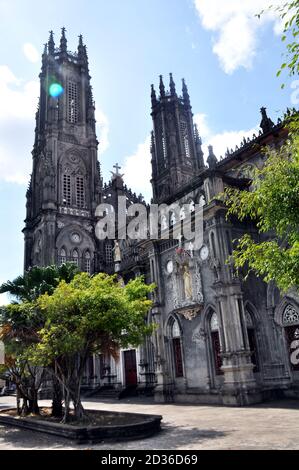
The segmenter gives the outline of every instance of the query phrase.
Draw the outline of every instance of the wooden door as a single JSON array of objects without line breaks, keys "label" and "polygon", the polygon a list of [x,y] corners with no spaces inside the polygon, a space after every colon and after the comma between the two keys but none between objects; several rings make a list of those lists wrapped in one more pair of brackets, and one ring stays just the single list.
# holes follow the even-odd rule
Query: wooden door
[{"label": "wooden door", "polygon": [[124,351],[124,358],[125,380],[125,384],[127,387],[130,386],[136,386],[137,384],[137,377],[136,356],[136,350],[126,350],[128,351]]}]

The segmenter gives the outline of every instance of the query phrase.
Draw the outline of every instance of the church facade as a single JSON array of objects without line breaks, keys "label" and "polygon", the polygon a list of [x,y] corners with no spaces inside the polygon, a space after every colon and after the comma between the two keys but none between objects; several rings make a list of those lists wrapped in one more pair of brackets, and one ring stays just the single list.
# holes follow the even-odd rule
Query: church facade
[{"label": "church facade", "polygon": [[[157,286],[147,321],[159,325],[154,333],[140,348],[123,350],[117,363],[110,357],[97,355],[90,358],[83,383],[89,393],[111,390],[118,391],[131,388],[154,395],[157,401],[176,401],[238,405],[254,403],[273,397],[298,396],[299,384],[299,299],[295,292],[290,292],[282,298],[274,284],[266,284],[251,274],[246,280],[236,274],[232,266],[227,262],[235,240],[247,232],[257,237],[257,230],[253,223],[227,219],[225,208],[217,196],[227,185],[250,191],[250,175],[254,167],[263,165],[263,145],[278,146],[288,134],[280,120],[275,125],[262,107],[261,131],[232,151],[228,149],[224,158],[217,159],[211,146],[205,165],[200,134],[194,125],[189,93],[184,79],[180,96],[170,73],[169,91],[160,76],[159,93],[152,87],[151,96],[153,127],[151,144],[153,203],[170,207],[176,203],[182,208],[179,212],[167,212],[160,220],[159,237],[140,240],[124,239],[119,236],[122,227],[117,226],[115,239],[100,240],[96,234],[99,204],[109,204],[117,217],[119,208],[118,202],[120,195],[125,201],[125,213],[134,204],[145,204],[141,195],[137,196],[126,186],[117,164],[110,182],[103,183],[97,156],[98,143],[95,128],[95,108],[90,80],[87,52],[80,35],[77,53],[68,52],[66,34],[63,28],[59,48],[55,46],[52,32],[42,57],[40,99],[37,111],[32,174],[27,193],[27,209],[24,232],[25,244],[25,267],[73,261],[82,271],[116,273],[125,281],[142,274],[148,282],[154,282]],[[173,233],[188,216],[193,222],[199,211],[203,216],[203,241],[199,248],[183,238],[163,237],[164,228]]]}]

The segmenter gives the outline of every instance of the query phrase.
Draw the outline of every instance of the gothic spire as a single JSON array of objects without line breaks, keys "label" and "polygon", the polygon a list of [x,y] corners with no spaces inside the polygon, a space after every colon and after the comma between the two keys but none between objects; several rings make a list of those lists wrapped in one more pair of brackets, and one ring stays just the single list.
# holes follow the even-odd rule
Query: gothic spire
[{"label": "gothic spire", "polygon": [[170,73],[170,92],[172,96],[176,96],[176,91],[175,84],[173,78],[172,73]]},{"label": "gothic spire", "polygon": [[78,52],[78,59],[80,60],[84,60],[85,58],[85,51],[86,53],[83,43],[83,38],[82,34],[79,35]]},{"label": "gothic spire", "polygon": [[185,104],[190,105],[190,97],[189,95],[187,86],[185,82],[185,80],[183,77],[182,82],[182,93]]},{"label": "gothic spire", "polygon": [[152,106],[153,108],[156,104],[157,103],[156,92],[154,88],[154,86],[152,83],[151,88],[151,98]]},{"label": "gothic spire", "polygon": [[160,75],[160,82],[159,86],[160,94],[161,98],[165,97],[165,87],[163,81],[163,77],[164,76]]},{"label": "gothic spire", "polygon": [[202,147],[202,140],[199,134],[197,125],[195,124],[194,123],[195,142],[196,153],[198,161],[199,166],[200,168],[204,167],[204,163]]},{"label": "gothic spire", "polygon": [[217,159],[213,151],[213,146],[211,145],[208,146],[209,154],[207,160],[207,162],[209,166],[210,169],[215,169],[215,168],[217,164]]},{"label": "gothic spire", "polygon": [[60,51],[63,53],[67,53],[67,42],[65,34],[66,30],[66,28],[64,27],[62,27],[61,32],[60,47]]},{"label": "gothic spire", "polygon": [[53,32],[51,29],[49,38],[48,43],[48,51],[50,55],[53,55],[55,51],[55,46],[53,34]]},{"label": "gothic spire", "polygon": [[262,115],[262,119],[260,125],[261,128],[264,133],[265,133],[271,130],[271,129],[274,125],[274,124],[271,119],[267,116],[266,107],[261,107],[260,111]]}]

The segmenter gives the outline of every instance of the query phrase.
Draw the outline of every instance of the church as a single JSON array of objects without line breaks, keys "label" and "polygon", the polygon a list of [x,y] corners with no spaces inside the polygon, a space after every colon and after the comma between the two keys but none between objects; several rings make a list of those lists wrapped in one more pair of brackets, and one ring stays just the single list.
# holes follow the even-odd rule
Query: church
[{"label": "church", "polygon": [[[52,31],[43,53],[40,80],[40,95],[36,118],[35,138],[32,154],[32,172],[26,196],[27,200],[24,233],[24,269],[37,265],[43,266],[71,261],[82,270],[91,274],[99,272],[116,273],[126,282],[139,274],[157,286],[147,321],[158,324],[154,334],[139,348],[122,350],[118,361],[100,354],[89,358],[84,377],[83,392],[88,396],[120,396],[129,390],[154,396],[157,402],[169,401],[212,404],[245,405],[280,397],[299,397],[299,299],[293,291],[282,297],[274,284],[266,284],[252,274],[245,280],[237,275],[227,260],[232,252],[234,241],[246,233],[258,233],[253,222],[241,222],[235,219],[227,220],[225,206],[215,197],[227,187],[250,190],[250,176],[253,169],[263,164],[262,146],[278,146],[288,134],[281,120],[274,124],[268,116],[265,108],[261,108],[260,132],[227,151],[224,157],[217,159],[211,146],[205,163],[199,131],[194,125],[189,92],[184,79],[179,94],[171,73],[168,88],[160,75],[159,92],[151,85],[151,114],[153,122],[151,149],[153,203],[168,206],[178,203],[187,209],[192,220],[200,209],[203,219],[203,241],[200,247],[194,247],[183,239],[159,237],[140,240],[123,239],[117,235],[121,228],[117,227],[115,239],[100,240],[96,235],[97,207],[106,202],[117,215],[119,196],[125,198],[127,211],[134,204],[145,204],[142,195],[137,195],[127,187],[119,166],[115,165],[111,180],[104,183],[97,155],[95,108],[90,80],[87,51],[81,35],[76,53],[68,51],[65,31],[63,27],[59,47],[55,45]],[[165,222],[173,230],[188,215],[182,210],[180,214],[171,214]]]}]

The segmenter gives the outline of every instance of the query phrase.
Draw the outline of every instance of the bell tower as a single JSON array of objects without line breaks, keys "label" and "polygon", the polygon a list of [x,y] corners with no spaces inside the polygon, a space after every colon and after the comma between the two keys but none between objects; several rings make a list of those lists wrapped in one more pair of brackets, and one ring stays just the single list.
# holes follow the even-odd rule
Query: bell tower
[{"label": "bell tower", "polygon": [[95,267],[96,242],[94,237],[95,209],[100,200],[101,184],[100,166],[96,156],[98,143],[95,128],[95,108],[90,80],[87,51],[80,34],[77,52],[71,53],[67,48],[66,29],[62,28],[59,48],[55,47],[53,31],[44,47],[40,77],[40,97],[36,118],[35,139],[32,153],[33,159],[32,173],[27,193],[27,209],[24,232],[25,240],[25,257],[24,264],[25,270],[34,265],[46,265],[72,260],[83,270],[93,271]]},{"label": "bell tower", "polygon": [[169,91],[165,90],[162,76],[160,76],[159,93],[159,97],[157,97],[153,84],[151,90],[151,95],[153,128],[151,144],[152,164],[152,181],[154,201],[160,203],[171,199],[184,186],[204,167],[203,154],[201,147],[201,140],[197,130],[193,123],[193,117],[188,90],[184,78],[182,81],[182,96],[178,96],[176,92],[176,87],[171,73],[170,76]]}]

